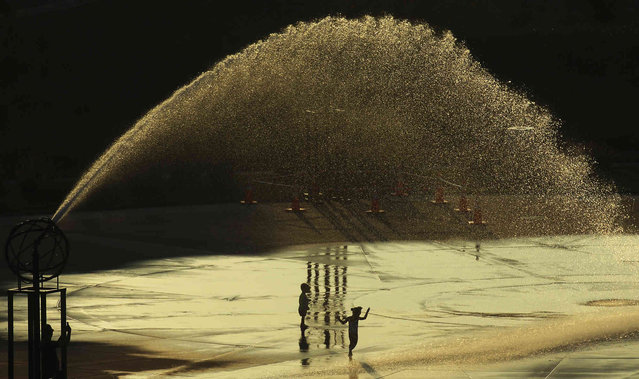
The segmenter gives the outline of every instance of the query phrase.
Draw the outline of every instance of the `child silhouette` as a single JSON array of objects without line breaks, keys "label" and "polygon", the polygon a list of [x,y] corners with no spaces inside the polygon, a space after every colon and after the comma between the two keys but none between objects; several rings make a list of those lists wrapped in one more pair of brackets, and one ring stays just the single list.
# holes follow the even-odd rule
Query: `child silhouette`
[{"label": "child silhouette", "polygon": [[302,334],[307,327],[305,324],[305,318],[309,308],[310,299],[309,298],[310,290],[310,286],[306,283],[302,283],[300,286],[301,290],[301,294],[299,296],[299,301],[298,312],[301,317],[300,327]]},{"label": "child silhouette", "polygon": [[343,324],[349,323],[349,342],[350,340],[349,349],[349,357],[352,357],[352,350],[356,347],[358,340],[358,324],[359,320],[365,320],[370,310],[370,307],[368,308],[364,317],[360,318],[362,307],[357,307],[351,308],[352,315],[343,319],[339,314],[337,319]]}]

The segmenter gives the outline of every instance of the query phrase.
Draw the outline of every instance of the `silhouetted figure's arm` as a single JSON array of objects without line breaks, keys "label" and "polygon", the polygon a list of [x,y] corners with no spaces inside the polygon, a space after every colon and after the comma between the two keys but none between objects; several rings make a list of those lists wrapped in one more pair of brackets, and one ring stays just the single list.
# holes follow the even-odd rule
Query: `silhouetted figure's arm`
[{"label": "silhouetted figure's arm", "polygon": [[370,310],[370,307],[369,307],[366,312],[364,316],[364,317],[359,318],[360,320],[364,320],[366,319],[368,314]]},{"label": "silhouetted figure's arm", "polygon": [[348,322],[348,318],[342,318],[342,316],[340,315],[337,316],[338,321],[342,324],[346,324]]},{"label": "silhouetted figure's arm", "polygon": [[71,335],[71,328],[68,322],[67,322],[66,326],[59,338],[56,345],[57,346],[65,345],[69,343]]}]

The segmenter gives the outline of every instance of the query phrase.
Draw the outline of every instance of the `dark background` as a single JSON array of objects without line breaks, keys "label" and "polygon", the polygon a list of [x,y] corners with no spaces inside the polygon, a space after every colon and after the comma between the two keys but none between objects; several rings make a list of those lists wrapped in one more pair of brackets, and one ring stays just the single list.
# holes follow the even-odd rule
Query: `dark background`
[{"label": "dark background", "polygon": [[449,30],[469,48],[474,57],[495,76],[547,108],[562,122],[562,149],[584,150],[595,156],[598,175],[614,181],[621,193],[639,193],[639,147],[635,105],[639,96],[639,1],[587,0],[523,0],[367,1],[345,0],[311,1],[238,1],[64,0],[0,0],[0,213],[32,211],[53,211],[84,170],[120,135],[151,108],[224,57],[297,21],[308,21],[330,15],[353,17],[388,14],[404,19],[427,23],[438,32]]}]

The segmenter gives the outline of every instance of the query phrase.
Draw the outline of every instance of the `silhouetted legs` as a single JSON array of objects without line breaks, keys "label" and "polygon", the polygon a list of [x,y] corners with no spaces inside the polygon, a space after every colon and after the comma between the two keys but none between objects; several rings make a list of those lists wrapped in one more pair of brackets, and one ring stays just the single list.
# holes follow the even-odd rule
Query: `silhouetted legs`
[{"label": "silhouetted legs", "polygon": [[302,336],[304,333],[304,332],[308,327],[305,323],[305,321],[306,313],[302,313],[304,314],[301,314],[300,329]]},{"label": "silhouetted legs", "polygon": [[356,347],[358,340],[358,336],[356,335],[349,335],[349,342],[350,340],[349,349],[349,357],[352,357],[352,352],[355,347]]}]

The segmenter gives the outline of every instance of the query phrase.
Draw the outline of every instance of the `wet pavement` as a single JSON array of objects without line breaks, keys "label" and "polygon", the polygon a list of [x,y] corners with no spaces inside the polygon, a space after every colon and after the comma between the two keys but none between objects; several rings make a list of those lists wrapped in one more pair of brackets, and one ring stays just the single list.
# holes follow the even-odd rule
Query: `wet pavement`
[{"label": "wet pavement", "polygon": [[[639,322],[637,271],[639,267],[639,237],[559,236],[485,241],[477,248],[474,241],[404,242],[317,245],[282,249],[263,255],[200,255],[139,261],[122,268],[63,275],[61,285],[68,287],[68,317],[73,328],[69,367],[71,377],[91,377],[109,375],[210,377],[213,373],[222,377],[314,376],[359,377],[628,377],[639,372],[639,343],[636,338]],[[349,315],[352,306],[371,307],[369,318],[359,323],[359,342],[352,361],[348,361],[348,329],[336,317]],[[310,283],[310,308],[305,321],[308,327],[302,334],[297,308],[300,282]],[[26,339],[26,300],[16,302],[17,340]],[[131,241],[88,237],[94,243],[124,249]],[[134,249],[152,251],[171,247],[137,241]],[[54,326],[59,314],[50,298],[49,319]],[[2,350],[1,370],[6,370],[6,350]],[[2,331],[6,331],[6,318],[2,318]],[[117,351],[109,354],[109,345]]]}]

